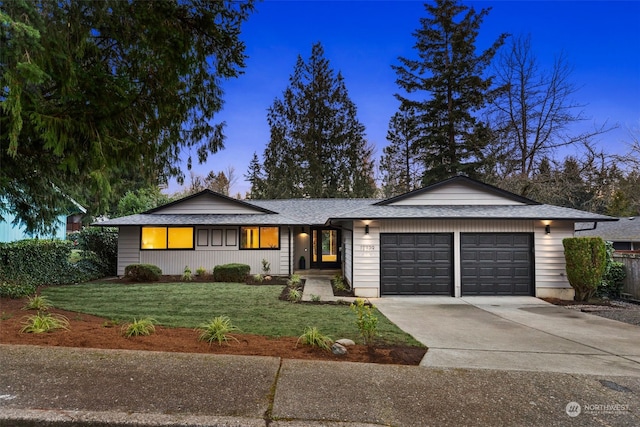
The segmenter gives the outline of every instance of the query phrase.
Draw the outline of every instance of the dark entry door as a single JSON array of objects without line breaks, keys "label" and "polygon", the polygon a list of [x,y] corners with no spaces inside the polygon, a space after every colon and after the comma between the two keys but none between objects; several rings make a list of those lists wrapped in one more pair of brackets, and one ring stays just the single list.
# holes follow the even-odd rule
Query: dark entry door
[{"label": "dark entry door", "polygon": [[453,276],[452,233],[419,233],[415,234],[403,233],[386,233],[381,235],[381,295],[453,295]]},{"label": "dark entry door", "polygon": [[312,251],[311,268],[326,269],[331,269],[340,268],[341,264],[341,253],[340,249],[341,241],[341,233],[339,229],[331,228],[312,228],[312,237],[311,241],[312,247]]}]

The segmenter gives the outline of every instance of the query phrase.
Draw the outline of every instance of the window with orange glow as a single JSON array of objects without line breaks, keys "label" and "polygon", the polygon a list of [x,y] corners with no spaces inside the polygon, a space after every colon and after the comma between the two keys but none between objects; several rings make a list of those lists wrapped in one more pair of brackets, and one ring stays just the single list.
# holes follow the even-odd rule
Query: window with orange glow
[{"label": "window with orange glow", "polygon": [[157,250],[176,249],[194,249],[193,227],[142,227],[141,240],[141,249]]},{"label": "window with orange glow", "polygon": [[252,227],[241,227],[241,249],[279,249],[279,227],[259,227],[256,226]]}]

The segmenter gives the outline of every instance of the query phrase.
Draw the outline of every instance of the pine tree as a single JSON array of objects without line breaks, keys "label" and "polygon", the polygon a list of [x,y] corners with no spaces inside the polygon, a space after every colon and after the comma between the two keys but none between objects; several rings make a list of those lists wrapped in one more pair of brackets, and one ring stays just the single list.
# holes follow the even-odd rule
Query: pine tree
[{"label": "pine tree", "polygon": [[483,160],[483,150],[488,142],[488,127],[473,114],[485,106],[491,90],[491,78],[484,78],[482,74],[507,36],[503,33],[491,46],[480,54],[476,54],[476,41],[481,23],[489,10],[484,8],[479,12],[454,0],[436,0],[434,4],[426,4],[425,8],[430,16],[420,19],[421,27],[415,31],[417,59],[399,57],[401,65],[393,67],[397,74],[397,83],[407,94],[395,94],[403,108],[413,107],[421,124],[420,130],[421,136],[420,149],[426,172],[423,178],[423,184],[428,184],[458,173],[475,176]]},{"label": "pine tree", "polygon": [[409,107],[394,114],[389,123],[387,138],[390,144],[384,148],[382,157],[380,161],[380,169],[382,173],[382,192],[384,197],[390,197],[413,190],[421,186],[422,179],[424,172],[423,164],[419,154],[420,135],[418,122],[415,115],[415,109]]},{"label": "pine tree", "polygon": [[[265,198],[285,198],[370,197],[375,191],[373,172],[372,147],[366,143],[364,126],[358,121],[356,106],[350,99],[341,73],[335,73],[324,56],[324,51],[320,43],[312,45],[312,54],[306,63],[299,55],[288,85],[281,98],[277,98],[269,109],[267,118],[270,128],[270,140],[264,152],[264,181],[255,180],[262,183],[264,191],[255,195]],[[249,177],[258,177],[253,161],[249,173]]]}]

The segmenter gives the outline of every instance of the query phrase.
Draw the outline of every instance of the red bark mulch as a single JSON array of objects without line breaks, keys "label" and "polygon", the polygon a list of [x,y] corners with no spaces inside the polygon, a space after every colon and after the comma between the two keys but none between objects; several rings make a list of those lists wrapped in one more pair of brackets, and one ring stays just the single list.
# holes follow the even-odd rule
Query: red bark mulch
[{"label": "red bark mulch", "polygon": [[239,342],[232,341],[227,345],[210,344],[198,341],[198,332],[188,328],[167,328],[157,325],[154,335],[128,338],[122,336],[121,325],[113,325],[109,320],[86,314],[54,309],[49,311],[63,315],[70,321],[69,331],[60,330],[48,333],[35,334],[19,332],[27,317],[37,312],[22,310],[27,300],[0,298],[0,344],[11,344],[111,349],[122,349],[175,352],[270,356],[294,359],[359,362],[389,364],[418,365],[426,352],[424,348],[398,346],[394,347],[376,347],[372,349],[362,345],[348,347],[348,355],[338,356],[319,349],[301,345],[296,346],[297,338],[292,337],[276,338],[245,334],[234,334]]}]

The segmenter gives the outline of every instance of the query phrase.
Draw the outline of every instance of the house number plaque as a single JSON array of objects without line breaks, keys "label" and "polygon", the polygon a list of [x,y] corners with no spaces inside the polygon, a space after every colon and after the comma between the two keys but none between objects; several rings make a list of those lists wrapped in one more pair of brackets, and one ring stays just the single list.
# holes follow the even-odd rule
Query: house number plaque
[{"label": "house number plaque", "polygon": [[373,245],[361,245],[360,248],[361,251],[367,252],[371,252],[375,251],[375,246]]}]

